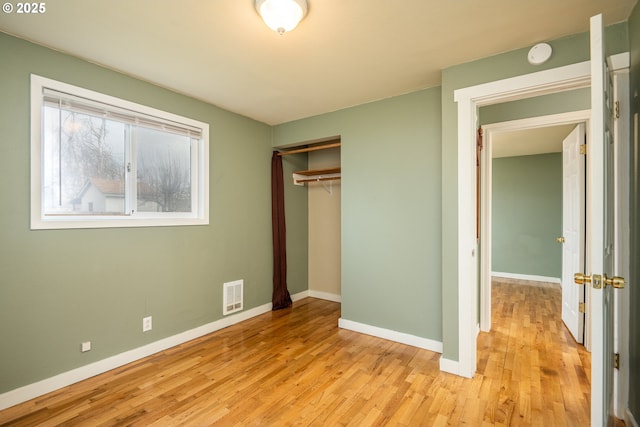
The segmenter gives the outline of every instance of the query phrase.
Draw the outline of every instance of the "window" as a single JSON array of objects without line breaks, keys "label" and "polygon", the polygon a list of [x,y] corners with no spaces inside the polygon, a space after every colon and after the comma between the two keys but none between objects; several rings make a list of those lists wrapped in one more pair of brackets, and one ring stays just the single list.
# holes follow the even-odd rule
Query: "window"
[{"label": "window", "polygon": [[208,224],[208,124],[38,76],[31,75],[31,229],[160,226]]}]

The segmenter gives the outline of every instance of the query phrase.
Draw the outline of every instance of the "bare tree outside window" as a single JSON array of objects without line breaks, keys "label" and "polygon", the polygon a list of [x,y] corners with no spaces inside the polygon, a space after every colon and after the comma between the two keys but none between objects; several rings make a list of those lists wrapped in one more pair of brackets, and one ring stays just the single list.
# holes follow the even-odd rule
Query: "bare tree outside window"
[{"label": "bare tree outside window", "polygon": [[31,93],[32,97],[31,110],[31,190],[30,205],[32,229],[99,228],[200,225],[209,224],[209,124],[166,111],[32,74],[31,79]]},{"label": "bare tree outside window", "polygon": [[49,131],[45,151],[51,160],[45,172],[46,204],[50,211],[68,211],[98,214],[123,213],[125,208],[125,146],[130,134],[134,134],[137,165],[137,212],[191,212],[191,137],[127,124],[76,112],[50,108],[46,120]]},{"label": "bare tree outside window", "polygon": [[[124,125],[107,119],[57,108],[47,107],[45,113],[45,128],[47,132],[45,139],[45,154],[50,161],[46,163],[44,179],[46,191],[45,196],[45,206],[50,211],[60,211],[91,212],[90,202],[94,212],[104,213],[123,212],[124,206]],[[105,201],[101,203],[91,199],[91,192],[104,191],[108,186],[110,199],[117,199],[117,203]],[[91,185],[98,187],[92,190]]]},{"label": "bare tree outside window", "polygon": [[137,128],[136,133],[138,196],[137,210],[143,212],[191,212],[191,140],[188,136],[176,135],[151,129]]}]

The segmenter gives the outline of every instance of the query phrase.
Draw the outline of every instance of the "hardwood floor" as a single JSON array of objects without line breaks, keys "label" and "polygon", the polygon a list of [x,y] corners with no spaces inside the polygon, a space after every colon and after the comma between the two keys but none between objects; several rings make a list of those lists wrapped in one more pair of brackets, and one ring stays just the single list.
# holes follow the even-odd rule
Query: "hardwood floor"
[{"label": "hardwood floor", "polygon": [[560,290],[550,286],[522,286],[495,282],[493,289],[493,332],[479,334],[478,374],[471,380],[440,372],[436,353],[337,328],[340,304],[309,298],[296,302],[293,309],[269,313],[0,412],[0,424],[16,426],[102,426],[123,425],[146,426],[191,426],[302,425],[325,426],[350,425],[438,426],[451,425],[488,426],[589,426],[590,358],[581,345],[576,345],[560,319]]}]

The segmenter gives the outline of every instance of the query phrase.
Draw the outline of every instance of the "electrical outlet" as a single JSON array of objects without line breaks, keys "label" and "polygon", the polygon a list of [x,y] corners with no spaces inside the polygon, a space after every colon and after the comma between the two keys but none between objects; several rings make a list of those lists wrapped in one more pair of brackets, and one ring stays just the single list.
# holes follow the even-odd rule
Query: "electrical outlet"
[{"label": "electrical outlet", "polygon": [[82,342],[81,345],[81,352],[87,352],[91,350],[91,342],[89,341],[85,342]]},{"label": "electrical outlet", "polygon": [[146,332],[152,330],[152,316],[148,316],[143,318],[143,332]]}]

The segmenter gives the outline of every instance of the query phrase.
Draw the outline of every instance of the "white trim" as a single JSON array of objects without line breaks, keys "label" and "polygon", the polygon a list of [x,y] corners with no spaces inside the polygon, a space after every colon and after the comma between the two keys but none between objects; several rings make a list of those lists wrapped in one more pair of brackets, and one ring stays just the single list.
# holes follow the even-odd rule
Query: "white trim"
[{"label": "white trim", "polygon": [[341,318],[340,318],[337,325],[341,328],[368,335],[420,348],[435,352],[442,353],[442,342],[420,337],[413,335],[387,329],[369,325]]},{"label": "white trim", "polygon": [[[459,89],[454,91],[454,101],[458,103],[457,181],[458,243],[457,263],[458,269],[458,352],[460,376],[472,377],[476,370],[477,345],[474,338],[477,321],[478,282],[477,278],[475,222],[476,184],[473,158],[475,153],[475,135],[477,123],[477,110],[479,106],[527,98],[562,91],[586,87],[590,86],[590,60],[580,63]],[[621,54],[614,57],[612,62],[618,67],[628,63],[629,54]]]},{"label": "white trim", "polygon": [[[589,87],[590,83],[590,60],[578,63],[542,71],[458,89],[454,91],[454,101],[459,102],[467,100],[473,100],[477,106],[482,106],[528,98],[532,96],[538,96],[568,90]],[[625,52],[610,56],[610,62],[613,71],[628,68],[630,64],[630,52]]]},{"label": "white trim", "polygon": [[480,313],[479,318],[481,331],[487,332],[491,331],[492,317],[491,305],[492,297],[491,293],[492,291],[491,273],[493,251],[492,253],[492,231],[493,227],[492,220],[492,181],[493,157],[492,130],[487,131],[488,126],[483,126],[483,148],[480,157],[481,166],[480,186],[481,184],[480,217],[480,243],[481,247],[480,260]]},{"label": "white trim", "polygon": [[[609,230],[604,226],[610,223],[605,215],[608,201],[608,185],[605,185],[607,154],[608,150],[607,143],[608,120],[606,103],[608,102],[607,96],[613,97],[613,93],[609,92],[607,75],[609,71],[604,67],[607,60],[603,18],[601,14],[590,18],[590,49],[592,81],[591,86],[591,101],[592,119],[590,125],[590,135],[587,147],[586,168],[587,173],[586,214],[586,260],[584,273],[590,275],[594,274],[613,273],[607,270],[605,260],[609,258],[610,248],[605,248],[608,243],[606,236]],[[590,286],[585,290],[589,296],[589,304],[587,310],[591,316],[591,331],[589,343],[591,350],[591,426],[594,427],[608,424],[612,401],[609,386],[608,377],[613,355],[607,348],[607,333],[610,319],[605,314],[605,304],[612,291],[605,286],[599,289]]]},{"label": "white trim", "polygon": [[295,302],[308,297],[310,296],[308,290],[294,294],[290,295],[291,298],[293,302]]},{"label": "white trim", "polygon": [[[532,97],[531,89],[535,88],[535,96],[539,96],[563,91],[587,87],[590,85],[590,60],[579,63],[510,78],[459,89],[454,91],[454,101],[458,102],[465,99],[477,100],[477,105],[480,106],[512,101]],[[614,71],[630,67],[630,52],[624,52],[610,56],[610,65]]]},{"label": "white trim", "polygon": [[459,362],[441,357],[439,363],[439,367],[441,371],[449,373],[456,375],[460,375],[459,370]]},{"label": "white trim", "polygon": [[484,148],[481,157],[482,164],[481,169],[481,222],[482,220],[480,241],[482,247],[481,251],[480,270],[480,325],[482,331],[489,332],[491,328],[491,293],[492,237],[492,146],[493,136],[498,133],[511,131],[585,122],[590,121],[590,110],[580,110],[569,112],[535,117],[483,125]]},{"label": "white trim", "polygon": [[[630,172],[629,168],[630,148],[630,119],[629,70],[622,70],[614,74],[614,99],[620,103],[619,118],[614,121],[615,181],[614,205],[615,209],[615,235],[616,247],[614,248],[615,266],[614,275],[628,278],[630,267],[630,234],[629,197],[631,193],[629,176]],[[614,371],[614,414],[619,418],[624,418],[625,409],[628,402],[629,382],[629,327],[616,327],[614,331],[614,352],[620,353],[620,368]],[[630,291],[628,285],[622,289],[614,290],[614,325],[630,325]]]},{"label": "white trim", "polygon": [[459,362],[458,369],[459,375],[470,378],[474,376],[476,369],[476,352],[475,326],[478,316],[477,264],[476,260],[477,244],[475,225],[476,219],[476,187],[474,157],[475,150],[477,114],[477,106],[468,98],[460,99],[456,97],[458,101],[458,207],[458,251],[457,255],[458,273],[458,342]]},{"label": "white trim", "polygon": [[632,427],[640,427],[639,423],[638,422],[633,415],[629,408],[627,408],[625,412],[625,418],[624,420],[627,426]]},{"label": "white trim", "polygon": [[[43,229],[109,228],[122,227],[174,226],[187,225],[209,225],[209,124],[189,118],[76,86],[31,73],[30,80],[30,163],[31,167],[30,176],[30,226],[32,230]],[[43,209],[42,180],[43,166],[42,149],[43,145],[42,132],[43,91],[47,88],[115,107],[155,118],[166,123],[176,123],[187,128],[200,129],[201,135],[198,144],[191,146],[191,197],[193,210],[189,212],[136,212],[134,208],[128,215],[44,215]],[[135,176],[135,167],[131,174]]]},{"label": "white trim", "polygon": [[508,132],[518,130],[530,129],[585,122],[590,120],[590,110],[578,110],[569,112],[540,116],[497,123],[486,124],[482,126],[483,130],[490,133]]},{"label": "white trim", "polygon": [[512,101],[527,98],[531,96],[530,88],[535,88],[536,96],[580,88],[587,87],[590,81],[590,61],[579,63],[496,81],[459,89],[454,91],[454,101],[459,102],[466,100],[474,100],[476,105],[480,106]]},{"label": "white trim", "polygon": [[[151,343],[89,364],[7,392],[0,394],[0,410],[5,409],[67,386],[141,359],[219,330],[271,311],[272,303],[267,303],[249,310],[223,318],[207,324]],[[308,296],[306,291],[291,296],[292,300],[296,301]]]},{"label": "white trim", "polygon": [[491,276],[494,277],[513,279],[529,281],[542,282],[561,284],[561,278],[556,277],[533,275],[523,274],[503,272],[491,272]]},{"label": "white trim", "polygon": [[616,54],[609,57],[609,61],[612,71],[616,71],[625,69],[630,67],[630,52],[624,52],[622,53]]},{"label": "white trim", "polygon": [[309,293],[309,297],[326,300],[334,302],[341,303],[341,295],[319,291],[309,290],[308,293]]}]

